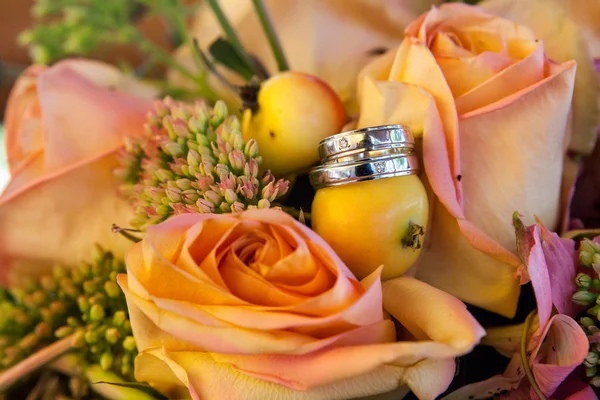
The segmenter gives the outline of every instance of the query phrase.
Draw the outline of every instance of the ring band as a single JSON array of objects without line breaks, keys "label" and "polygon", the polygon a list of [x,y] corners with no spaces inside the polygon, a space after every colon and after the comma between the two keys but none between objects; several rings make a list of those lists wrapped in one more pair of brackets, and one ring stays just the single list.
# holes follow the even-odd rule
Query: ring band
[{"label": "ring band", "polygon": [[319,154],[322,162],[327,162],[332,159],[344,155],[367,151],[393,148],[397,149],[401,153],[410,153],[415,146],[414,138],[408,126],[402,125],[385,125],[366,128],[340,133],[326,138],[319,143]]},{"label": "ring band", "polygon": [[315,189],[346,184],[356,182],[385,178],[418,174],[419,170],[419,163],[416,155],[411,154],[409,155],[401,155],[380,157],[360,160],[361,161],[321,165],[311,170],[309,175],[310,183]]}]

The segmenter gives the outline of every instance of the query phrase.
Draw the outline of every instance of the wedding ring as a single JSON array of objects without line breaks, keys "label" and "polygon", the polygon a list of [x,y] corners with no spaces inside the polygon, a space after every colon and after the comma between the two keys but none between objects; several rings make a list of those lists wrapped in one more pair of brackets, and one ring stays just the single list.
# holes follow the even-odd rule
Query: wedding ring
[{"label": "wedding ring", "polygon": [[415,146],[414,138],[408,126],[402,125],[384,125],[365,128],[357,130],[349,131],[330,136],[321,141],[319,145],[319,154],[323,164],[338,157],[366,151],[371,151],[383,149],[394,149],[398,153],[411,153]]},{"label": "wedding ring", "polygon": [[323,164],[312,169],[309,174],[310,183],[316,189],[332,186],[336,186],[356,182],[385,178],[418,174],[419,169],[419,165],[417,156],[412,154],[399,155],[370,158],[342,163],[335,163]]}]

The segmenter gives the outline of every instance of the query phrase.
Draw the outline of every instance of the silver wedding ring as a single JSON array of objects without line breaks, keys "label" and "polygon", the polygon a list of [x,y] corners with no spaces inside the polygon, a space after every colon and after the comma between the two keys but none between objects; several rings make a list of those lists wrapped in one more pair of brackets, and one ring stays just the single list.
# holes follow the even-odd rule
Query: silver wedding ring
[{"label": "silver wedding ring", "polygon": [[310,183],[315,189],[377,179],[418,174],[419,170],[418,157],[414,154],[415,142],[409,127],[402,125],[385,125],[372,127],[340,133],[326,138],[319,144],[319,152],[321,159],[321,164],[310,171],[309,175]]},{"label": "silver wedding ring", "polygon": [[319,154],[322,162],[324,163],[342,156],[348,156],[354,154],[359,154],[366,151],[387,150],[395,149],[397,153],[410,153],[414,148],[415,144],[413,135],[408,126],[400,125],[386,125],[370,127],[346,132],[327,137],[319,143]]},{"label": "silver wedding ring", "polygon": [[356,182],[401,176],[417,174],[419,169],[419,163],[416,155],[408,155],[380,157],[370,159],[366,158],[355,162],[337,163],[331,165],[324,164],[311,170],[309,176],[311,185],[316,189],[325,187],[341,185]]}]

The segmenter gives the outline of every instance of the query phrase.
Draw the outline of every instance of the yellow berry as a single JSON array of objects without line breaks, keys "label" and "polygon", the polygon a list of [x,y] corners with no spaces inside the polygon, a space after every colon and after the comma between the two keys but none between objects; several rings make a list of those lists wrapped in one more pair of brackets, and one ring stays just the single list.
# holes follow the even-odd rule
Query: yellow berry
[{"label": "yellow berry", "polygon": [[346,117],[342,102],[334,91],[324,82],[310,75],[296,72],[285,72],[273,76],[261,84],[258,96],[258,110],[254,115],[246,114],[243,126],[245,140],[255,138],[263,161],[263,169],[270,169],[275,176],[281,176],[308,168],[319,161],[318,148],[319,142],[327,136],[338,133],[346,121]]},{"label": "yellow berry", "polygon": [[[318,189],[312,205],[312,227],[322,238],[326,240],[355,275],[361,280],[383,264],[382,281],[402,275],[414,264],[420,253],[424,236],[420,230],[426,231],[428,219],[428,203],[426,191],[418,176],[410,175],[348,184]],[[415,235],[411,237],[411,229]]]}]

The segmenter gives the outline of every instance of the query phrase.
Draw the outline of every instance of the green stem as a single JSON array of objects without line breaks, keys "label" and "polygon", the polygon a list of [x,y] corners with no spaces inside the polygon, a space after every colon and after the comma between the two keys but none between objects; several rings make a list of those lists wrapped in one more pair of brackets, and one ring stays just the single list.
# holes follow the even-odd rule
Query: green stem
[{"label": "green stem", "polygon": [[521,339],[521,344],[520,349],[522,364],[526,375],[530,383],[532,388],[540,400],[547,400],[545,396],[537,384],[534,376],[530,367],[527,352],[527,340],[529,329],[533,320],[536,315],[536,311],[532,311],[528,316],[525,321],[523,329],[523,333]]},{"label": "green stem", "polygon": [[184,44],[190,49],[192,56],[198,70],[198,75],[193,78],[199,89],[199,94],[206,99],[213,102],[219,99],[219,97],[210,86],[207,81],[206,66],[192,37],[188,33],[184,18],[184,13],[182,9],[173,7],[169,5],[161,8],[162,13],[164,14],[182,39]]},{"label": "green stem", "polygon": [[230,43],[236,50],[239,56],[243,58],[246,62],[248,66],[252,68],[255,75],[257,75],[256,67],[255,66],[254,61],[250,58],[248,54],[244,49],[235,31],[229,22],[227,18],[223,12],[217,0],[207,0],[208,3],[219,23],[227,39]]},{"label": "green stem", "polygon": [[271,19],[263,0],[252,0],[254,6],[262,27],[269,42],[277,63],[279,71],[285,71],[289,70],[289,65],[286,59],[280,42],[277,36]]}]

